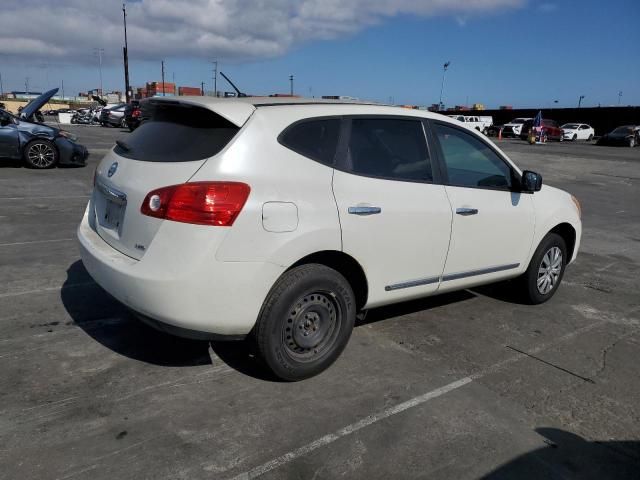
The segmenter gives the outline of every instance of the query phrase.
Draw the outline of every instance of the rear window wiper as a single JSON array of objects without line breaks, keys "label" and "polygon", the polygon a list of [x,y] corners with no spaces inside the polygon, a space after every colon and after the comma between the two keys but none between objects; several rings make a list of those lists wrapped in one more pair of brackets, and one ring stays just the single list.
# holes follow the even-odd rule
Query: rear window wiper
[{"label": "rear window wiper", "polygon": [[130,151],[131,149],[131,147],[123,141],[119,140],[116,140],[116,145],[126,151]]}]

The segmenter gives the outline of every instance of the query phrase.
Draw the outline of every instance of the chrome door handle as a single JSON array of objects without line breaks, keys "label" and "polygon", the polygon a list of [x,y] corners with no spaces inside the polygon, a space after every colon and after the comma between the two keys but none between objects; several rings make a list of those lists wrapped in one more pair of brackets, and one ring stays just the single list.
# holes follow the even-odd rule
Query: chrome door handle
[{"label": "chrome door handle", "polygon": [[456,210],[456,214],[465,216],[474,215],[478,214],[478,209],[472,208],[457,208]]},{"label": "chrome door handle", "polygon": [[380,207],[366,206],[353,206],[348,208],[348,213],[351,214],[364,216],[376,214],[380,214],[382,210]]}]

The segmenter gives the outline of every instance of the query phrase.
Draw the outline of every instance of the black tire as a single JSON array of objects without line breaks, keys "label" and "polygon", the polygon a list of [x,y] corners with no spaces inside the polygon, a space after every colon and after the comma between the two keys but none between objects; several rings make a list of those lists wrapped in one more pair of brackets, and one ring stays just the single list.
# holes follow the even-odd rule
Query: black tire
[{"label": "black tire", "polygon": [[636,139],[633,138],[629,139],[629,141],[628,146],[632,148],[635,147],[635,140]]},{"label": "black tire", "polygon": [[577,134],[574,134],[572,138],[572,141],[576,141],[577,139]]},{"label": "black tire", "polygon": [[59,155],[56,146],[48,140],[44,139],[35,139],[28,143],[23,150],[23,156],[24,160],[29,167],[36,169],[45,169],[54,167],[58,163]]},{"label": "black tire", "polygon": [[593,139],[593,134],[590,134],[588,138],[587,139],[588,142],[591,142]]},{"label": "black tire", "polygon": [[297,267],[285,272],[272,288],[263,305],[253,332],[257,353],[268,369],[281,380],[296,381],[311,377],[325,370],[336,360],[347,344],[355,322],[356,310],[355,298],[350,284],[340,273],[326,266],[318,264],[310,264]]},{"label": "black tire", "polygon": [[[533,256],[527,270],[520,278],[520,291],[525,302],[531,304],[540,304],[549,300],[556,292],[562,280],[567,262],[567,250],[565,241],[560,235],[553,233],[548,233],[540,243]],[[552,273],[545,265],[549,263],[548,259],[552,261],[549,267],[555,265],[556,259],[553,258],[553,253],[555,248],[559,249],[560,253],[559,264],[559,269],[555,278],[551,285],[549,291],[544,290],[549,286],[543,282],[544,288],[539,288],[538,284],[539,280]],[[547,271],[546,274],[541,271],[544,267]],[[552,254],[547,258],[548,252]]]},{"label": "black tire", "polygon": [[120,122],[120,127],[122,128],[126,128],[128,127],[127,123],[126,118],[123,117]]}]

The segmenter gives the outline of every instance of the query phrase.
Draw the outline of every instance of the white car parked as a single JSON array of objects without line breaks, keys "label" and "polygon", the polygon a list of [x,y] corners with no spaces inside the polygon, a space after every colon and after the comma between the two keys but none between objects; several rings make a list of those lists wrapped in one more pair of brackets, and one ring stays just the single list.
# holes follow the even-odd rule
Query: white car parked
[{"label": "white car parked", "polygon": [[594,130],[591,126],[586,124],[572,123],[568,123],[561,126],[561,128],[563,131],[563,136],[564,140],[584,140],[591,141],[595,134]]},{"label": "white car parked", "polygon": [[502,131],[502,136],[513,137],[519,137],[520,135],[523,124],[529,120],[533,118],[519,117],[512,120],[503,126]]},{"label": "white car parked", "polygon": [[483,133],[484,135],[488,135],[488,130],[493,124],[493,120],[492,116],[476,116],[454,115],[448,115],[448,117],[455,119],[462,123],[464,123],[466,127],[476,130]]},{"label": "white car parked", "polygon": [[521,170],[485,137],[440,114],[394,107],[304,99],[179,97],[145,99],[146,121],[102,159],[96,170],[93,193],[78,231],[82,259],[88,272],[104,289],[154,327],[183,336],[201,338],[243,338],[249,334],[261,359],[279,378],[297,381],[326,369],[347,345],[357,314],[371,308],[508,279],[518,279],[519,290],[530,303],[543,303],[557,291],[567,264],[576,258],[581,236],[580,205],[569,193],[544,185],[539,174]]}]

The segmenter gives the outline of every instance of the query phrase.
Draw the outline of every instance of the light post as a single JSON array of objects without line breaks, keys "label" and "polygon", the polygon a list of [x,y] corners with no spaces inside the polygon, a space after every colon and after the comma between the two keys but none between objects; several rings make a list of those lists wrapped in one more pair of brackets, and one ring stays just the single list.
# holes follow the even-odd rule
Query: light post
[{"label": "light post", "polygon": [[622,91],[619,91],[618,94],[618,105],[622,104],[621,103]]},{"label": "light post", "polygon": [[442,102],[444,85],[446,72],[451,62],[447,61],[443,66],[443,73],[441,87],[440,97],[439,104],[440,110],[444,110],[444,106]]},{"label": "light post", "polygon": [[103,87],[102,70],[102,57],[104,53],[104,49],[102,48],[94,48],[94,54],[98,56],[99,62],[99,68],[100,92],[100,96],[104,95]]},{"label": "light post", "polygon": [[293,86],[294,76],[292,75],[289,76],[290,86],[290,95],[293,96],[294,88]]},{"label": "light post", "polygon": [[125,80],[125,97],[126,103],[129,103],[130,99],[129,71],[128,68],[128,44],[127,40],[126,17],[126,6],[124,2],[122,10],[123,12],[124,34],[124,38],[123,57]]},{"label": "light post", "polygon": [[578,108],[580,108],[581,107],[581,103],[582,101],[585,97],[585,95],[580,95],[579,97]]}]

